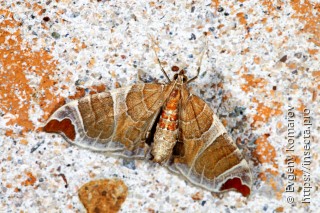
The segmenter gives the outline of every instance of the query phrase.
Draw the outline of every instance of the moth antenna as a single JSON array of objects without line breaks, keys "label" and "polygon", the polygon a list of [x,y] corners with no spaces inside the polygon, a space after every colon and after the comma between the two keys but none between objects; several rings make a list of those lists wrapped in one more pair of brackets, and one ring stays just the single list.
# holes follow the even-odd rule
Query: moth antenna
[{"label": "moth antenna", "polygon": [[187,83],[189,83],[193,81],[198,78],[201,68],[201,67],[203,56],[206,51],[208,47],[208,41],[206,38],[205,45],[204,49],[203,49],[199,59],[198,62],[199,66],[198,64],[197,72],[196,76],[195,76],[187,81]]},{"label": "moth antenna", "polygon": [[168,81],[169,83],[171,82],[169,77],[168,76],[166,72],[162,66],[160,60],[158,56],[155,48],[156,44],[154,39],[153,38],[149,33],[148,35],[149,39],[150,39],[152,44],[152,48],[154,52],[157,59],[157,61],[161,69],[161,70]]}]

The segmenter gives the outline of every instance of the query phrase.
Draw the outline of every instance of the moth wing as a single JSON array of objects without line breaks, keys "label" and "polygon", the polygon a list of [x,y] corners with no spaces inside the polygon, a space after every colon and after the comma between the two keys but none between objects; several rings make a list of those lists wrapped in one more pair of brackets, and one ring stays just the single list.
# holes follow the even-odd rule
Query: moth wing
[{"label": "moth wing", "polygon": [[44,127],[44,131],[49,132],[57,132],[64,136],[67,141],[82,147],[97,151],[115,152],[116,155],[121,155],[135,157],[144,157],[146,150],[145,143],[148,132],[150,131],[163,104],[172,90],[172,85],[152,84],[136,84],[129,87],[121,88],[106,92],[90,95],[71,102],[61,107],[52,114]]},{"label": "moth wing", "polygon": [[240,192],[247,197],[250,193],[252,179],[249,167],[236,145],[228,135],[226,130],[216,115],[204,101],[198,97],[189,93],[186,88],[182,88],[182,95],[179,122],[179,140],[173,152],[173,162],[169,165],[169,169],[181,175],[194,184],[213,192],[220,192],[233,189]]}]

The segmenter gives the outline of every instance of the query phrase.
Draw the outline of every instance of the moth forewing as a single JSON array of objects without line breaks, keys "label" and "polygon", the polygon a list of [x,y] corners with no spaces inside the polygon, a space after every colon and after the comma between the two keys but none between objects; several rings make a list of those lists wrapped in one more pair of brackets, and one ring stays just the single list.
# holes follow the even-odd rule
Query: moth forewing
[{"label": "moth forewing", "polygon": [[116,155],[130,155],[130,157],[143,157],[149,146],[145,143],[146,135],[153,124],[160,109],[172,90],[171,86],[159,84],[137,84],[132,86],[113,90],[109,92],[100,93],[84,97],[69,103],[59,108],[48,120],[44,127],[44,131],[49,132],[57,132],[63,135],[70,143],[96,151],[112,152]]}]

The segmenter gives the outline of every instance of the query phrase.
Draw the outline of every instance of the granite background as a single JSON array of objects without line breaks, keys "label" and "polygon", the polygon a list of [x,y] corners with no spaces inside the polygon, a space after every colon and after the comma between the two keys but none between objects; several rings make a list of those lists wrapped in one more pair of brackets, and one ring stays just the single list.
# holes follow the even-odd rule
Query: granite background
[{"label": "granite background", "polygon": [[[316,212],[319,208],[319,137],[320,41],[320,3],[315,0],[270,1],[266,0],[207,1],[96,1],[47,0],[43,1],[1,1],[0,10],[0,212],[85,212],[77,194],[78,189],[89,181],[104,178],[119,178],[128,186],[128,195],[121,207],[122,212]],[[192,91],[208,102],[220,118],[232,137],[242,149],[253,171],[254,183],[251,196],[247,199],[234,191],[218,196],[191,185],[158,165],[141,161],[128,161],[92,152],[67,144],[61,136],[43,133],[40,128],[53,111],[63,104],[88,94],[130,85],[137,82],[137,72],[143,73],[146,81],[165,82],[153,52],[148,34],[155,38],[160,59],[167,70],[173,65],[187,67],[188,76],[193,76],[196,72],[198,58],[207,40],[209,49],[204,56],[200,78],[191,84]],[[310,171],[311,203],[302,203],[304,177]],[[303,122],[306,109],[310,110],[310,150],[305,149],[306,126]],[[294,151],[288,151],[288,126],[293,124],[295,137]],[[297,177],[293,180],[295,192],[284,192],[290,177]],[[311,155],[311,165],[303,167],[305,151]],[[294,160],[293,172],[288,170],[288,157]]]}]

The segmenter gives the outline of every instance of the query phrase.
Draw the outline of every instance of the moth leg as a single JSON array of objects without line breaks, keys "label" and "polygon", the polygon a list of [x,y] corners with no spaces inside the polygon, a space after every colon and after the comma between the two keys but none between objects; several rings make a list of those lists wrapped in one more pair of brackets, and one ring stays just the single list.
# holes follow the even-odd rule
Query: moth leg
[{"label": "moth leg", "polygon": [[152,48],[154,52],[157,59],[157,61],[161,69],[161,70],[168,81],[169,83],[171,82],[170,79],[167,74],[163,67],[162,68],[161,62],[157,54],[157,52],[155,48],[156,44],[153,38],[149,33],[148,36],[152,43]]},{"label": "moth leg", "polygon": [[187,83],[189,83],[193,81],[198,78],[201,68],[201,67],[203,56],[207,49],[208,45],[208,44],[207,40],[206,40],[204,49],[203,49],[199,59],[198,62],[199,66],[198,64],[197,72],[196,76],[195,76],[187,81]]}]

